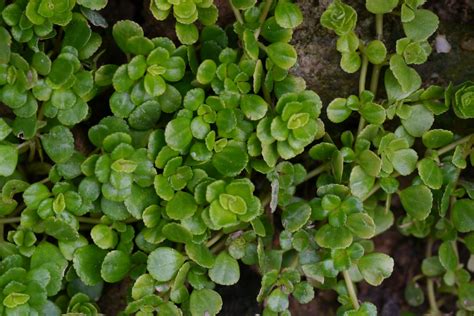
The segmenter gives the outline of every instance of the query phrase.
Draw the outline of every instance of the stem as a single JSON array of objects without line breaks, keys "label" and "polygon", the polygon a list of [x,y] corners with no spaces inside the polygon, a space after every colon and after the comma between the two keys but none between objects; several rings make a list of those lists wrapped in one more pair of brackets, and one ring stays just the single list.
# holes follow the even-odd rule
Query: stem
[{"label": "stem", "polygon": [[211,239],[206,243],[206,247],[210,247],[220,240],[221,238],[224,234],[224,233],[225,232],[221,231],[218,233]]},{"label": "stem", "polygon": [[230,0],[229,3],[231,7],[235,17],[238,22],[239,23],[243,25],[244,23],[243,19],[239,10],[233,6],[232,2]]},{"label": "stem", "polygon": [[[427,278],[427,283],[426,283],[428,299],[430,307],[430,315],[434,316],[439,315],[441,315],[440,311],[437,304],[435,293],[434,284],[433,279],[429,278]],[[431,257],[432,253],[433,239],[429,238],[427,243],[426,250],[426,258],[427,258]]]},{"label": "stem", "polygon": [[4,224],[0,224],[0,242],[3,242],[4,240]]},{"label": "stem", "polygon": [[[363,57],[359,82],[359,95],[365,90],[366,84],[367,75],[368,65],[369,62],[367,57],[363,51],[362,50]],[[362,131],[365,126],[365,120],[361,115],[358,128],[357,135]]]},{"label": "stem", "polygon": [[223,249],[225,248],[225,244],[226,240],[224,239],[223,239],[220,241],[215,245],[211,248],[211,252],[214,254],[218,253],[219,252]]},{"label": "stem", "polygon": [[379,79],[382,65],[374,65],[373,70],[372,68],[372,73],[370,85],[370,90],[376,97],[376,95],[378,88]]},{"label": "stem", "polygon": [[343,270],[342,273],[345,281],[346,287],[354,309],[358,310],[360,307],[354,285],[347,270]]},{"label": "stem", "polygon": [[366,200],[374,194],[379,190],[381,186],[380,183],[377,183],[367,195],[363,200],[364,201]]},{"label": "stem", "polygon": [[471,138],[473,138],[474,134],[470,134],[438,150],[437,151],[438,155],[440,156],[454,149],[459,145],[471,141]]},{"label": "stem", "polygon": [[266,0],[264,5],[263,10],[259,18],[259,26],[256,30],[254,34],[255,34],[255,38],[258,39],[259,36],[261,31],[261,26],[262,28],[264,21],[265,23],[266,18],[273,3],[273,0]]},{"label": "stem", "polygon": [[83,217],[77,217],[78,221],[81,223],[83,223],[98,224],[102,223],[101,218],[97,218]]},{"label": "stem", "polygon": [[21,221],[21,217],[12,217],[8,218],[4,218],[0,219],[0,224],[4,224],[17,223]]},{"label": "stem", "polygon": [[306,176],[303,181],[303,183],[315,177],[328,169],[328,164],[323,164],[309,172]]},{"label": "stem", "polygon": [[382,40],[383,36],[383,14],[377,14],[375,15],[376,27],[376,35],[378,40]]},{"label": "stem", "polygon": [[24,142],[20,144],[17,146],[17,150],[20,151],[24,148],[27,147],[29,147],[31,143],[31,141],[27,141],[25,142]]}]

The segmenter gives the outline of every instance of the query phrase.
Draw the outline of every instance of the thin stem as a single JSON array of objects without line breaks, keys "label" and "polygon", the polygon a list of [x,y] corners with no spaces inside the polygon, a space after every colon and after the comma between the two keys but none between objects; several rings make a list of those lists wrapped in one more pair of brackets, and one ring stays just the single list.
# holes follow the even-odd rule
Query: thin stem
[{"label": "thin stem", "polygon": [[220,241],[215,245],[211,248],[211,252],[214,254],[218,253],[219,252],[223,249],[225,248],[225,244],[226,240],[224,239],[223,239]]},{"label": "thin stem", "polygon": [[367,194],[363,200],[364,201],[366,200],[376,193],[381,187],[380,183],[376,183],[378,184],[375,184],[371,191]]},{"label": "thin stem", "polygon": [[[361,69],[359,81],[359,95],[365,90],[366,86],[367,73],[368,67],[368,62],[369,64],[368,58],[361,48],[363,56]],[[357,135],[362,131],[365,126],[365,119],[361,116],[360,118]]]},{"label": "thin stem", "polygon": [[463,144],[470,141],[474,139],[474,137],[473,139],[474,134],[470,134],[438,150],[437,151],[438,155],[440,155],[440,156],[456,148],[458,145]]},{"label": "thin stem", "polygon": [[354,285],[347,270],[343,270],[342,273],[345,281],[346,287],[354,309],[358,310],[360,307]]},{"label": "thin stem", "polygon": [[370,85],[370,90],[376,97],[376,94],[378,90],[378,86],[381,69],[382,66],[380,65],[374,65],[373,70],[372,68],[372,73]]},{"label": "thin stem", "polygon": [[20,151],[25,148],[30,146],[31,142],[32,141],[28,141],[24,142],[20,144],[17,146],[17,150]]},{"label": "thin stem", "polygon": [[360,94],[365,90],[366,84],[367,75],[368,65],[369,63],[368,58],[364,52],[362,52],[363,54],[362,64],[361,69],[359,81],[359,94]]},{"label": "thin stem", "polygon": [[4,241],[4,224],[0,224],[0,242]]},{"label": "thin stem", "polygon": [[4,218],[0,219],[0,224],[4,224],[17,223],[21,221],[21,217],[12,217],[8,218]]},{"label": "thin stem", "polygon": [[375,15],[376,27],[376,32],[377,38],[378,40],[382,40],[383,36],[383,14],[377,14]]},{"label": "thin stem", "polygon": [[97,218],[83,217],[77,217],[78,221],[81,223],[83,223],[98,224],[102,223],[102,222],[101,218]]},{"label": "thin stem", "polygon": [[323,164],[309,172],[304,179],[303,182],[305,182],[317,176],[322,173],[328,169],[328,164]]},{"label": "thin stem", "polygon": [[[427,278],[427,283],[426,283],[428,299],[430,307],[430,315],[434,316],[441,315],[439,308],[437,304],[435,293],[433,278]],[[432,253],[433,239],[429,238],[427,243],[426,250],[426,258],[427,258],[431,257]]]},{"label": "thin stem", "polygon": [[270,9],[273,3],[273,0],[266,0],[264,5],[263,10],[259,18],[259,26],[256,30],[254,34],[255,34],[255,38],[258,39],[259,36],[261,31],[261,28],[266,19]]},{"label": "thin stem", "polygon": [[221,238],[224,234],[224,233],[225,232],[221,231],[218,233],[211,239],[206,243],[206,247],[210,247],[220,240]]},{"label": "thin stem", "polygon": [[230,0],[229,3],[231,7],[235,17],[238,22],[239,23],[243,25],[244,23],[243,19],[239,10],[233,6],[232,2]]}]

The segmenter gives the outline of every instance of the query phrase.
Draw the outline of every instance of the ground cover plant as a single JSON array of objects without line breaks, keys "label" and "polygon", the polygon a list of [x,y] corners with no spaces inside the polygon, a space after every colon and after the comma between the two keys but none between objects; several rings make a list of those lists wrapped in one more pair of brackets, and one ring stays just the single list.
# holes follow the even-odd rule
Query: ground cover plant
[{"label": "ground cover plant", "polygon": [[[425,257],[405,289],[406,302],[416,310],[433,315],[452,313],[461,316],[474,314],[474,174],[474,134],[456,127],[457,122],[474,122],[474,82],[443,86],[424,83],[415,67],[427,62],[433,48],[430,41],[438,26],[438,16],[423,7],[425,0],[365,0],[365,14],[373,15],[373,39],[360,38],[357,29],[359,12],[341,0],[330,1],[319,23],[334,33],[343,71],[358,74],[358,95],[342,95],[326,104],[292,70],[299,58],[291,42],[294,30],[304,21],[300,8],[290,0],[229,0],[236,21],[217,24],[219,9],[211,0],[150,0],[148,9],[157,21],[172,20],[176,38],[149,37],[138,23],[125,19],[110,26],[100,12],[108,5],[107,0],[0,0],[0,314],[5,315],[98,315],[101,311],[97,302],[110,284],[121,283],[128,287],[123,315],[218,315],[224,303],[218,289],[238,284],[243,266],[250,266],[260,276],[261,288],[255,299],[264,315],[291,315],[290,301],[306,305],[320,292],[337,293],[337,315],[354,316],[377,315],[377,305],[359,298],[357,284],[381,285],[392,273],[396,261],[375,247],[374,238],[394,227],[402,234],[422,241],[426,249]],[[387,15],[396,16],[405,36],[395,40],[384,38],[384,19]],[[113,63],[102,44],[104,32],[110,34],[123,55],[121,63]],[[300,190],[303,184],[312,188],[309,192]]]}]

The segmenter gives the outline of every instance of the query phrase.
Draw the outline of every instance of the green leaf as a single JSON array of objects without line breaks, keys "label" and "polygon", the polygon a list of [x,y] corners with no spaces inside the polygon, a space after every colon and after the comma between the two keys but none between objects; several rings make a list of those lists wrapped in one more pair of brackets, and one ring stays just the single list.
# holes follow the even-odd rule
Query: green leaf
[{"label": "green leaf", "polygon": [[223,304],[222,299],[218,293],[210,289],[196,289],[191,293],[190,300],[190,310],[192,316],[199,316],[206,315],[213,316],[218,314],[221,309]]},{"label": "green leaf", "polygon": [[[387,54],[387,50],[385,46],[382,42],[378,40],[374,40],[369,43],[366,48],[365,53],[370,62],[377,65],[383,63],[385,60]],[[397,2],[399,1],[397,0],[393,0]]]},{"label": "green leaf", "polygon": [[197,28],[194,24],[183,24],[178,22],[175,27],[176,29],[176,34],[178,38],[181,43],[187,45],[191,45],[198,41],[199,36],[199,32]]},{"label": "green leaf", "polygon": [[279,312],[283,312],[287,310],[289,306],[289,303],[288,294],[286,294],[278,287],[278,288],[274,289],[268,297],[267,300],[267,304],[268,308],[274,312],[278,313]]},{"label": "green leaf", "polygon": [[401,87],[403,92],[410,94],[418,89],[421,85],[421,78],[418,74],[414,69],[407,66],[403,58],[399,55],[393,55],[390,59],[390,69],[393,75],[396,79]]},{"label": "green leaf", "polygon": [[190,258],[192,260],[198,264],[199,265],[206,268],[212,268],[215,262],[215,258],[212,253],[205,245],[201,244],[196,244],[191,242],[186,244],[185,249],[186,253]]},{"label": "green leaf", "polygon": [[397,7],[399,0],[366,0],[366,7],[368,11],[374,14],[383,14],[387,13],[392,12],[393,9]]},{"label": "green leaf", "polygon": [[214,265],[209,271],[209,276],[212,281],[220,285],[224,285],[228,286],[237,283],[240,277],[240,271],[239,266],[237,260],[232,257],[225,251],[220,253],[217,257]]},{"label": "green leaf", "polygon": [[74,139],[73,135],[69,129],[63,126],[55,126],[50,130],[48,134],[42,135],[41,138],[42,144],[44,149],[48,155],[53,161],[57,163],[61,163],[65,162],[70,159],[74,152]]},{"label": "green leaf", "polygon": [[214,78],[216,73],[217,67],[216,63],[212,60],[208,59],[202,62],[199,66],[197,71],[196,78],[199,83],[205,85],[211,83],[211,82]]},{"label": "green leaf", "polygon": [[334,123],[340,123],[344,121],[349,117],[352,112],[352,110],[346,105],[347,103],[347,99],[340,98],[336,98],[328,105],[327,110],[327,115],[330,121]]},{"label": "green leaf", "polygon": [[92,10],[100,10],[104,8],[107,4],[108,0],[78,0],[77,3]]},{"label": "green leaf", "polygon": [[352,233],[359,237],[359,238],[368,239],[372,238],[375,234],[375,224],[373,219],[368,215],[364,213],[355,213],[348,216],[347,219],[346,226],[350,229]]},{"label": "green leaf", "polygon": [[414,11],[415,15],[414,19],[409,22],[403,23],[403,27],[404,31],[408,38],[414,41],[420,41],[427,40],[435,32],[438,27],[439,19],[436,14],[428,10],[424,9],[418,9]]},{"label": "green leaf", "polygon": [[112,32],[113,37],[115,41],[121,50],[126,53],[130,53],[127,43],[129,39],[135,36],[144,36],[143,29],[138,24],[132,21],[128,20],[123,20],[114,24]]},{"label": "green leaf", "polygon": [[411,136],[415,137],[419,137],[423,136],[423,134],[429,130],[434,122],[434,117],[433,113],[429,110],[422,104],[418,104],[410,107],[409,116],[401,119],[402,125]]},{"label": "green leaf", "polygon": [[356,72],[360,69],[361,65],[361,59],[360,55],[356,52],[345,52],[341,54],[341,58],[340,65],[342,69],[346,72],[351,74]]},{"label": "green leaf", "polygon": [[165,134],[165,140],[169,147],[177,151],[185,151],[191,142],[193,137],[192,135],[191,128],[190,119],[183,117],[179,117],[173,120],[172,120],[166,125]]},{"label": "green leaf", "polygon": [[266,114],[268,109],[268,105],[265,100],[261,97],[257,95],[251,94],[246,94],[241,97],[241,101],[240,106],[245,116],[249,119],[254,121],[262,119]]},{"label": "green leaf", "polygon": [[424,303],[425,296],[424,298],[424,293],[422,289],[418,284],[411,281],[410,281],[406,287],[404,293],[404,295],[405,299],[410,306],[415,306],[413,307],[419,306]]},{"label": "green leaf", "polygon": [[303,16],[297,4],[295,4],[287,0],[279,0],[277,5],[275,9],[275,13],[274,15],[277,23],[280,26],[287,29],[295,28],[300,25],[303,21]]},{"label": "green leaf", "polygon": [[94,245],[87,245],[87,246],[77,249],[74,254],[73,263],[74,268],[77,274],[84,283],[91,286],[95,285],[102,281],[100,272],[102,263],[108,251],[101,249]]},{"label": "green leaf", "polygon": [[246,150],[243,145],[237,142],[229,142],[225,148],[221,151],[215,154],[212,159],[212,164],[222,175],[230,177],[234,177],[241,173],[247,165],[249,158]]},{"label": "green leaf", "polygon": [[431,211],[433,203],[433,198],[432,194],[430,190],[427,186],[423,185],[413,185],[400,192],[400,197],[402,205],[407,213],[412,217],[417,220],[423,220],[427,218]]},{"label": "green leaf", "polygon": [[350,176],[350,186],[352,194],[357,197],[362,199],[366,197],[366,196],[370,191],[374,185],[375,181],[375,177],[369,175],[359,166],[357,166],[352,169]]},{"label": "green leaf", "polygon": [[442,170],[434,160],[427,158],[421,160],[418,164],[418,172],[424,184],[431,188],[436,190],[441,188],[443,181],[443,177]]},{"label": "green leaf", "polygon": [[453,206],[451,217],[452,217],[452,221],[456,229],[460,232],[464,233],[474,231],[474,200],[464,199],[460,199],[455,202]]},{"label": "green leaf", "polygon": [[411,174],[416,168],[416,164],[418,159],[418,156],[415,150],[411,149],[402,149],[395,152],[391,155],[391,159],[394,169],[399,173],[404,176]]},{"label": "green leaf", "polygon": [[360,166],[366,174],[373,177],[377,177],[379,174],[381,170],[381,159],[373,152],[369,150],[364,150],[359,154],[358,158],[358,162]]},{"label": "green leaf", "polygon": [[101,268],[101,275],[104,280],[109,283],[113,283],[118,282],[124,278],[128,273],[131,266],[131,262],[130,255],[120,250],[113,250],[106,255],[102,263]]},{"label": "green leaf", "polygon": [[295,288],[292,294],[295,299],[301,304],[307,304],[313,300],[315,296],[314,288],[313,287],[310,283],[306,282],[303,281],[295,285]]},{"label": "green leaf", "polygon": [[169,217],[176,220],[179,220],[191,217],[197,210],[197,206],[196,202],[194,198],[191,194],[182,191],[178,191],[173,197],[166,205],[166,212]]},{"label": "green leaf", "polygon": [[294,66],[297,60],[297,53],[295,49],[292,45],[286,43],[278,42],[270,45],[266,47],[266,52],[268,56],[275,65],[283,69],[289,69]]},{"label": "green leaf", "polygon": [[175,250],[171,248],[167,247],[160,247],[151,252],[148,257],[147,264],[147,268],[150,273],[154,279],[160,282],[166,282],[171,280],[176,274],[185,261],[185,257]]},{"label": "green leaf", "polygon": [[370,285],[377,286],[381,284],[384,279],[389,277],[393,270],[394,262],[392,258],[385,254],[381,253],[372,253],[367,255],[366,255],[360,259],[357,265],[363,277]]},{"label": "green leaf", "polygon": [[293,203],[285,207],[281,215],[281,219],[283,226],[287,231],[291,232],[295,232],[301,229],[308,221],[311,215],[311,207],[307,203],[303,202],[296,202],[298,203]]},{"label": "green leaf", "polygon": [[13,174],[16,168],[18,160],[18,151],[16,147],[17,146],[9,145],[0,145],[0,157],[2,157],[0,161],[0,176],[8,177],[9,176]]},{"label": "green leaf", "polygon": [[433,129],[426,132],[422,135],[422,139],[423,143],[427,148],[432,149],[440,148],[449,144],[453,141],[454,136],[452,132],[448,130],[438,129]]},{"label": "green leaf", "polygon": [[458,263],[458,257],[457,257],[455,249],[454,249],[452,241],[445,241],[441,243],[441,244],[438,251],[439,260],[442,266],[448,271],[454,271],[457,269]]},{"label": "green leaf", "polygon": [[353,240],[353,236],[349,230],[343,227],[334,227],[328,224],[326,224],[316,231],[315,240],[318,245],[324,248],[337,249],[344,249],[350,246]]}]

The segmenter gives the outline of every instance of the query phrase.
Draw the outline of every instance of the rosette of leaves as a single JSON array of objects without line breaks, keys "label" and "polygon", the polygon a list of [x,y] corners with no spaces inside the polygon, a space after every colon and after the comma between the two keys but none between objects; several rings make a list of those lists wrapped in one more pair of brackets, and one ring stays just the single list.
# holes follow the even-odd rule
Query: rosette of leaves
[{"label": "rosette of leaves", "polygon": [[21,221],[21,228],[27,231],[19,230],[12,235],[12,239],[17,243],[16,238],[23,238],[23,243],[32,238],[26,235],[28,230],[31,230],[36,233],[44,233],[51,236],[60,241],[72,241],[79,238],[79,222],[76,216],[86,215],[94,206],[90,203],[80,195],[74,185],[66,182],[57,182],[50,191],[47,186],[41,183],[35,183],[29,186],[23,193],[23,198],[26,205]]},{"label": "rosette of leaves", "polygon": [[82,165],[83,173],[87,176],[100,183],[100,191],[105,199],[115,202],[124,202],[130,214],[137,218],[141,218],[141,213],[146,206],[157,203],[158,199],[154,193],[152,186],[156,171],[151,160],[149,159],[145,148],[136,148],[134,143],[137,139],[132,138],[132,134],[127,124],[122,119],[115,117],[103,118],[100,123],[89,130],[89,138],[94,145],[102,149],[103,153],[91,155]]},{"label": "rosette of leaves", "polygon": [[217,21],[218,15],[218,11],[212,0],[152,0],[150,3],[150,10],[155,18],[160,21],[164,20],[172,13],[177,22],[175,26],[175,29],[179,39],[183,44],[189,45],[194,43],[198,40],[199,32],[197,28],[193,23],[198,21],[204,25],[213,25]]},{"label": "rosette of leaves", "polygon": [[206,190],[206,200],[210,205],[204,211],[204,216],[208,217],[207,223],[210,228],[216,230],[226,227],[234,226],[242,222],[250,222],[262,213],[262,207],[259,199],[253,195],[255,188],[252,182],[245,178],[243,179],[235,179],[229,182],[222,180],[215,181],[208,184]]},{"label": "rosette of leaves", "polygon": [[78,293],[71,297],[67,307],[67,313],[64,315],[71,315],[78,314],[89,315],[94,316],[99,314],[99,309],[96,303],[91,301],[90,297],[83,293]]},{"label": "rosette of leaves", "polygon": [[466,82],[456,87],[455,91],[452,97],[452,105],[455,113],[459,118],[463,119],[467,119],[474,118],[474,84],[471,82]]},{"label": "rosette of leaves", "polygon": [[285,159],[290,159],[303,152],[305,147],[324,134],[324,125],[318,118],[320,114],[322,105],[319,96],[310,90],[298,93],[288,93],[283,95],[278,101],[275,108],[275,112],[259,121],[257,128],[257,137],[261,143],[261,152],[265,161],[270,167],[276,164],[278,157]]},{"label": "rosette of leaves", "polygon": [[327,113],[329,120],[335,123],[341,123],[351,116],[352,111],[358,111],[360,114],[368,123],[376,125],[381,125],[385,122],[386,114],[384,107],[374,102],[374,94],[369,91],[363,91],[359,97],[352,95],[347,98],[336,98],[327,106]]},{"label": "rosette of leaves", "polygon": [[48,298],[55,296],[61,289],[62,281],[67,265],[67,261],[62,255],[57,247],[50,243],[43,241],[35,247],[30,259],[24,257],[16,253],[14,245],[7,243],[3,243],[2,248],[9,249],[8,252],[4,252],[2,256],[0,287],[3,290],[0,296],[2,303],[0,307],[2,314],[37,314],[60,315],[62,311]]}]

